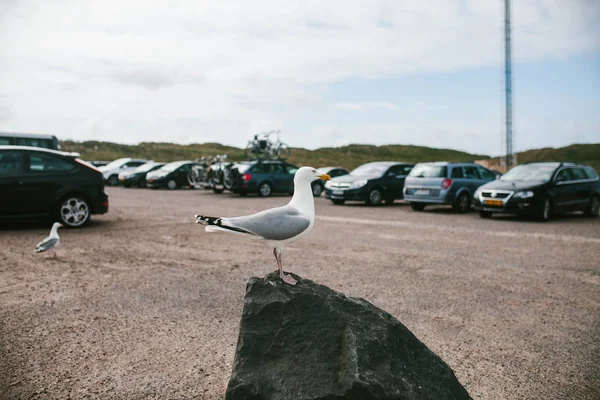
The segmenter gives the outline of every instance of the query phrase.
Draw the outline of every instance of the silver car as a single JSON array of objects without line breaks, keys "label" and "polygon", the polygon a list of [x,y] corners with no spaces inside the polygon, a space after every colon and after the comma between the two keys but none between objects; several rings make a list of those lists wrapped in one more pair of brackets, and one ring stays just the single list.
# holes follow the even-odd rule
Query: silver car
[{"label": "silver car", "polygon": [[457,212],[467,212],[471,207],[473,196],[478,187],[497,178],[497,174],[477,164],[468,163],[432,162],[430,163],[419,163],[412,170],[406,179],[404,187],[404,200],[410,203],[411,207],[414,211],[423,211],[427,205],[451,205]]}]

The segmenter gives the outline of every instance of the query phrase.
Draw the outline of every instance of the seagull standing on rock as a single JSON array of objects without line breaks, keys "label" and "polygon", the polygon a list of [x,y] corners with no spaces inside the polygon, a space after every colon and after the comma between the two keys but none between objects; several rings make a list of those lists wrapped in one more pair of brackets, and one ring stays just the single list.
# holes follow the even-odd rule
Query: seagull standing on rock
[{"label": "seagull standing on rock", "polygon": [[63,227],[63,225],[57,222],[53,224],[50,233],[50,235],[43,240],[37,244],[35,251],[37,253],[43,252],[51,250],[56,259],[56,254],[54,248],[59,244],[60,240],[58,233],[58,228]]},{"label": "seagull standing on rock", "polygon": [[273,249],[273,253],[276,259],[281,279],[287,284],[294,285],[298,282],[290,275],[284,275],[282,264],[282,254],[286,245],[292,243],[309,234],[314,224],[315,212],[311,183],[318,179],[327,180],[331,179],[329,175],[318,173],[313,167],[303,167],[298,169],[294,177],[294,193],[290,202],[284,206],[265,210],[251,215],[228,218],[222,217],[212,217],[201,215],[196,215],[196,223],[206,225],[205,231],[235,234],[250,239],[264,241]]}]

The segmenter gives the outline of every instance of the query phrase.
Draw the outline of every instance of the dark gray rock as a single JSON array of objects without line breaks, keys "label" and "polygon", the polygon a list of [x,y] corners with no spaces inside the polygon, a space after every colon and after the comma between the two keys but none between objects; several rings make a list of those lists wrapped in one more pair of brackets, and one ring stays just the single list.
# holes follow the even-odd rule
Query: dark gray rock
[{"label": "dark gray rock", "polygon": [[355,399],[359,400],[376,399],[470,399],[469,395],[446,364],[420,341],[398,320],[363,299],[347,297],[326,287],[293,275],[299,282],[294,287],[280,281],[277,270],[263,278],[251,277],[247,286],[233,371],[227,388],[226,400],[254,399]]}]

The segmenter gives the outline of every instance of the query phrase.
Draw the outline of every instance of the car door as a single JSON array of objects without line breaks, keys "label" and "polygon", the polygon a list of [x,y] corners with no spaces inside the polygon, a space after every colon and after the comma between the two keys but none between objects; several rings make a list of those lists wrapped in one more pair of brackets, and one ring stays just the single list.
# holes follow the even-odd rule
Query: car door
[{"label": "car door", "polygon": [[559,212],[564,212],[573,210],[577,202],[576,195],[576,188],[572,172],[570,168],[562,168],[557,173],[554,179],[553,201],[555,210]]},{"label": "car door", "polygon": [[285,179],[286,181],[286,192],[293,193],[294,191],[294,179],[295,175],[299,168],[297,166],[290,164],[284,164],[283,166],[286,173]]},{"label": "car door", "polygon": [[189,172],[191,171],[192,165],[193,164],[185,164],[180,167],[174,172],[175,176],[175,181],[177,182],[177,186],[180,187],[189,185],[188,176]]},{"label": "car door", "polygon": [[33,213],[38,214],[51,212],[55,206],[59,192],[63,187],[73,183],[71,175],[76,169],[73,164],[56,155],[42,152],[28,152],[25,161],[25,174],[23,178],[23,185],[26,195],[25,206]]},{"label": "car door", "polygon": [[466,186],[469,190],[471,194],[474,194],[478,187],[485,183],[485,182],[480,175],[477,166],[471,165],[463,165],[463,170],[465,181]]},{"label": "car door", "polygon": [[386,198],[399,199],[403,197],[403,193],[402,193],[406,176],[404,173],[404,165],[394,165],[388,169],[388,170],[384,175],[385,184],[387,193],[386,192]]},{"label": "car door", "polygon": [[269,170],[271,179],[273,183],[273,192],[289,192],[292,190],[290,187],[289,175],[284,168],[282,164],[269,164]]},{"label": "car door", "polygon": [[11,150],[0,150],[0,216],[16,216],[27,212],[24,207],[24,202],[26,199],[26,194],[23,189],[22,181],[24,174],[24,160],[25,156],[23,151]]},{"label": "car door", "polygon": [[580,167],[575,167],[570,169],[573,176],[575,188],[575,192],[574,207],[578,210],[582,210],[588,205],[591,198],[593,192],[592,187],[592,181],[588,177],[584,169]]}]

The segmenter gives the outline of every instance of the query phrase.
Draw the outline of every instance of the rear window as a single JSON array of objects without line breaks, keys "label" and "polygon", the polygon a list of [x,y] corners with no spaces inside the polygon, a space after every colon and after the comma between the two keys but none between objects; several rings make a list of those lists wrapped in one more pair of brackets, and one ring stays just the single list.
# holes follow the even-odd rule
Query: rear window
[{"label": "rear window", "polygon": [[233,168],[237,169],[238,172],[242,174],[246,172],[250,167],[250,165],[248,164],[237,164],[239,165],[235,165]]},{"label": "rear window", "polygon": [[42,173],[63,172],[72,170],[76,167],[73,164],[54,155],[46,154],[38,153],[40,154],[30,154],[29,168],[29,172]]},{"label": "rear window", "polygon": [[581,168],[573,168],[572,171],[572,173],[574,180],[584,180],[588,179],[587,175],[583,169]]},{"label": "rear window", "polygon": [[443,166],[426,164],[417,164],[411,171],[409,175],[410,177],[425,178],[443,178],[447,177],[447,166]]},{"label": "rear window", "polygon": [[598,175],[594,169],[595,168],[589,167],[585,167],[584,170],[588,179],[594,179],[598,178]]}]

